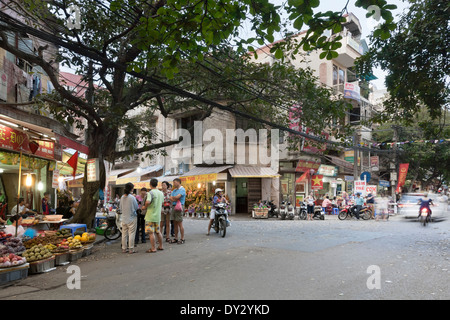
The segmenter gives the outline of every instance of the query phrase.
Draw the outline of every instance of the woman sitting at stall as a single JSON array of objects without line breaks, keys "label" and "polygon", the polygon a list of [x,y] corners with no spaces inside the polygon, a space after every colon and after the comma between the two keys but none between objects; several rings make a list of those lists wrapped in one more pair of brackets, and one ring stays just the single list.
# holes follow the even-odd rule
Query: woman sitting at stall
[{"label": "woman sitting at stall", "polygon": [[21,224],[22,224],[22,216],[16,214],[16,215],[13,216],[9,218],[9,220],[11,223],[11,225],[7,225],[5,228],[5,232],[6,234],[10,234],[14,236],[16,235],[16,225],[17,227],[17,237],[19,237],[21,238],[25,232],[25,230]]}]

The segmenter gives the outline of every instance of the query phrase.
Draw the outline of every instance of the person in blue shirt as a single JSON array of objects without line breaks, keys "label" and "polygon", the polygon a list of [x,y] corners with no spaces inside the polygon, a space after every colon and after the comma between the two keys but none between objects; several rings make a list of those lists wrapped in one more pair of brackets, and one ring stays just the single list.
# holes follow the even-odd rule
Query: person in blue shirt
[{"label": "person in blue shirt", "polygon": [[[185,243],[184,231],[183,222],[183,217],[186,194],[186,191],[182,185],[180,179],[177,178],[173,180],[173,189],[169,198],[172,203],[170,219],[174,221],[174,228],[175,238],[170,243],[176,243],[181,244]],[[181,211],[175,209],[178,199],[182,205]],[[178,231],[180,231],[180,236],[182,237],[178,241]]]},{"label": "person in blue shirt", "polygon": [[361,209],[364,204],[364,200],[365,201],[363,197],[362,198],[360,193],[357,193],[356,195],[355,202],[356,208],[355,215],[358,220],[360,219],[359,214]]},{"label": "person in blue shirt", "polygon": [[434,205],[433,200],[428,198],[428,194],[426,192],[424,195],[424,198],[419,199],[418,204],[420,204],[419,212],[419,216],[420,216],[422,209],[427,208],[429,212],[428,216],[431,216],[432,212],[430,206],[431,205],[435,206]]}]

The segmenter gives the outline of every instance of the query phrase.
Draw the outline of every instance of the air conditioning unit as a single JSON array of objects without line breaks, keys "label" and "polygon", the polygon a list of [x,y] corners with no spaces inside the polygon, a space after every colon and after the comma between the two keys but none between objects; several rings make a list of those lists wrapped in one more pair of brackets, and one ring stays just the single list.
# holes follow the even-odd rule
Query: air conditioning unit
[{"label": "air conditioning unit", "polygon": [[179,173],[178,172],[177,168],[171,168],[170,170],[171,174],[175,175],[175,174]]}]

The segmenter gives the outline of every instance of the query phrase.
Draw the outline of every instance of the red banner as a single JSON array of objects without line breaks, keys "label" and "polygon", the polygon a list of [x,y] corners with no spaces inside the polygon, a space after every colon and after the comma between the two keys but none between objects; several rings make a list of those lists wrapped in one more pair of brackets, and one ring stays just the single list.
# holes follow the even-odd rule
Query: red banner
[{"label": "red banner", "polygon": [[400,187],[402,187],[405,183],[408,170],[409,166],[409,163],[403,163],[399,165],[399,169],[398,182],[396,192],[400,192]]},{"label": "red banner", "polygon": [[313,175],[311,181],[311,189],[314,190],[319,190],[323,189],[323,175]]},{"label": "red banner", "polygon": [[33,153],[30,148],[30,141],[28,138],[27,134],[21,131],[10,128],[0,124],[0,148],[6,149],[18,152],[22,151],[23,152],[29,154],[33,154],[36,156],[49,159],[54,159],[54,142],[48,141],[44,141],[40,140],[36,141],[39,145],[39,148]]}]

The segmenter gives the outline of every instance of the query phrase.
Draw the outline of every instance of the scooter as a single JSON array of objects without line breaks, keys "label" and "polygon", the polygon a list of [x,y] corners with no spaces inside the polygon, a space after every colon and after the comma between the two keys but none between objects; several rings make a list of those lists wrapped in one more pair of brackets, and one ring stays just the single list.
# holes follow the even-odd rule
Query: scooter
[{"label": "scooter", "polygon": [[422,208],[420,211],[419,221],[424,227],[428,224],[427,223],[431,221],[431,213],[429,209],[427,208]]},{"label": "scooter", "polygon": [[295,213],[293,205],[289,202],[288,201],[287,208],[287,217],[289,220],[293,220],[295,216]]},{"label": "scooter", "polygon": [[[345,208],[340,211],[338,216],[339,220],[344,220],[348,217],[356,217],[356,205],[347,205]],[[359,213],[361,217],[365,220],[368,220],[372,216],[372,212],[370,208],[366,206],[362,206],[362,207]]]},{"label": "scooter", "polygon": [[280,215],[281,220],[285,220],[287,215],[287,209],[286,202],[284,201],[282,201],[280,205],[279,213]]},{"label": "scooter", "polygon": [[302,202],[301,201],[300,206],[298,209],[299,220],[306,220],[307,216],[307,204],[306,202]]},{"label": "scooter", "polygon": [[276,205],[274,204],[272,200],[268,201],[264,201],[265,205],[269,208],[268,214],[269,218],[271,218],[275,216],[278,218],[279,213],[278,212]]}]

